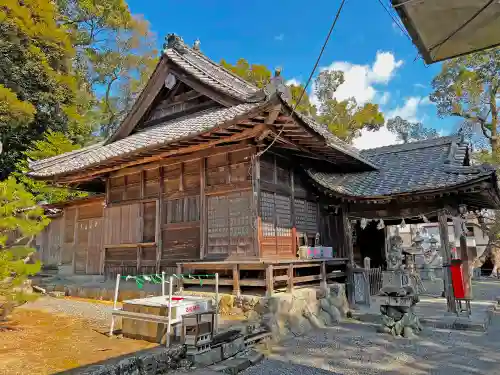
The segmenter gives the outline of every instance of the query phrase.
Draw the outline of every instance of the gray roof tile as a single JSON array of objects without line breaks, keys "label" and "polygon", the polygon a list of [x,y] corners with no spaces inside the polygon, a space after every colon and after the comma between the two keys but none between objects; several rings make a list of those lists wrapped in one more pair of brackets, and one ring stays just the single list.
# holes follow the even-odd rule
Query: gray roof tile
[{"label": "gray roof tile", "polygon": [[[337,194],[348,197],[371,198],[384,197],[396,194],[418,192],[455,186],[483,177],[491,176],[494,172],[493,168],[486,166],[464,166],[463,161],[468,146],[460,141],[457,137],[443,137],[436,139],[401,145],[396,145],[361,151],[361,155],[372,161],[380,168],[374,171],[351,173],[330,173],[326,171],[308,170],[308,174],[319,184]],[[453,149],[450,156],[450,150],[453,146]]]},{"label": "gray roof tile", "polygon": [[141,150],[159,148],[171,142],[197,134],[220,125],[257,107],[258,104],[243,104],[233,107],[212,109],[162,123],[139,132],[122,139],[106,145],[101,143],[68,153],[30,163],[31,175],[40,177],[57,175],[77,171]]},{"label": "gray roof tile", "polygon": [[211,60],[201,53],[194,50],[184,45],[181,51],[177,48],[167,48],[164,52],[171,61],[191,75],[195,77],[202,82],[235,98],[245,101],[249,101],[252,97],[259,89]]}]

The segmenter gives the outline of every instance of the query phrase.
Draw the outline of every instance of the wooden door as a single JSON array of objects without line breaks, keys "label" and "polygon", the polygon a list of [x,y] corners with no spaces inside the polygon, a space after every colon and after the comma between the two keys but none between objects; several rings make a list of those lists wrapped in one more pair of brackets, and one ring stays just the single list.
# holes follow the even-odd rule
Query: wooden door
[{"label": "wooden door", "polygon": [[46,264],[55,265],[59,264],[61,257],[62,233],[62,218],[55,218],[50,224],[48,228],[48,255],[46,260]]},{"label": "wooden door", "polygon": [[79,220],[77,223],[77,229],[76,242],[74,252],[74,272],[77,274],[86,274],[87,256],[89,241],[89,237],[90,219],[86,219],[84,220]]},{"label": "wooden door", "polygon": [[95,219],[89,219],[88,244],[87,255],[86,274],[101,274],[101,260],[103,249],[103,218],[97,218]]}]

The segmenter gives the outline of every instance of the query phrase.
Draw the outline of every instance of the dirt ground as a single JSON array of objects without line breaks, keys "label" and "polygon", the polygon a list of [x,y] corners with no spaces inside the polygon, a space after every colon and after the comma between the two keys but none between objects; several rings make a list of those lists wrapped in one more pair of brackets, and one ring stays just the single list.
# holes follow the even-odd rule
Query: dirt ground
[{"label": "dirt ground", "polygon": [[157,346],[153,343],[123,338],[110,338],[105,335],[105,330],[101,325],[97,325],[85,319],[63,314],[56,314],[40,310],[16,309],[8,323],[4,325],[10,329],[0,332],[0,375],[29,374],[55,374],[62,371],[97,362],[139,350]]}]

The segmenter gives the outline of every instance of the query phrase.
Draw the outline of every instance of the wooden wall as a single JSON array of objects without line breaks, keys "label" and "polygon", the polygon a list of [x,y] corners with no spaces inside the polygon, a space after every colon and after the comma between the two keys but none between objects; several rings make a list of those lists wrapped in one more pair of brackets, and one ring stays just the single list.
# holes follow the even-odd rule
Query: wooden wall
[{"label": "wooden wall", "polygon": [[261,247],[261,257],[266,258],[295,259],[298,246],[304,244],[302,239],[305,234],[308,238],[308,244],[313,245],[316,233],[320,233],[320,241],[322,245],[335,247],[338,239],[336,235],[338,231],[337,224],[338,220],[336,216],[322,212],[317,198],[308,186],[302,174],[294,168],[289,160],[267,152],[260,159],[260,198],[259,211],[260,215],[259,235]]},{"label": "wooden wall", "polygon": [[227,259],[242,258],[256,255],[254,243],[255,235],[252,212],[253,199],[252,188],[251,157],[255,150],[247,145],[222,146],[210,153],[200,152],[187,156],[167,159],[159,163],[124,169],[110,175],[107,184],[107,205],[104,216],[105,236],[104,242],[105,254],[105,273],[111,276],[117,273],[151,273],[176,266],[176,262],[204,259]]},{"label": "wooden wall", "polygon": [[39,247],[40,259],[44,265],[56,265],[69,266],[77,274],[83,274],[96,275],[101,274],[102,270],[103,256],[103,205],[104,201],[101,199],[96,200],[94,198],[91,202],[87,203],[80,201],[72,205],[68,205],[64,207],[62,216],[52,219],[50,223],[37,238],[37,246]]}]

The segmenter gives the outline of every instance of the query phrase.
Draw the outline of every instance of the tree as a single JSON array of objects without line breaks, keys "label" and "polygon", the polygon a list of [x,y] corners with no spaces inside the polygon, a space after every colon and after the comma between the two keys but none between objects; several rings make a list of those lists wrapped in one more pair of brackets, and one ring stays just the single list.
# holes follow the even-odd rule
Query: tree
[{"label": "tree", "polygon": [[361,135],[361,130],[376,131],[380,129],[384,124],[384,118],[377,105],[372,103],[358,104],[354,97],[341,101],[335,99],[335,93],[339,86],[344,83],[344,79],[343,72],[337,71],[324,70],[318,76],[315,81],[315,93],[319,103],[317,119],[320,123],[328,127],[331,132],[341,139],[350,143],[355,138]]},{"label": "tree", "polygon": [[494,153],[499,153],[500,142],[498,135],[500,122],[498,110],[498,106],[500,99],[500,48],[492,49],[456,58],[443,63],[441,72],[432,80],[433,92],[429,99],[436,104],[439,116],[454,116],[463,119],[467,124],[478,127]]},{"label": "tree", "polygon": [[77,50],[73,63],[82,84],[82,89],[94,94],[93,101],[93,111],[89,111],[87,120],[100,128],[103,135],[107,136],[114,130],[129,110],[150,76],[157,62],[156,37],[150,32],[148,22],[132,15],[125,1],[121,0],[56,0],[59,12],[59,21],[68,28],[72,42]]},{"label": "tree", "polygon": [[32,140],[40,139],[45,130],[50,129],[63,132],[73,139],[80,135],[88,135],[92,132],[82,122],[77,79],[72,73],[71,61],[74,56],[74,51],[66,29],[57,23],[57,13],[53,3],[41,0],[26,0],[22,2],[16,1],[4,1],[0,9],[0,93],[0,131],[2,135],[3,152],[0,156],[0,179],[9,174]]},{"label": "tree", "polygon": [[400,117],[401,116],[395,116],[397,117],[387,120],[387,126],[388,130],[396,134],[399,141],[406,143],[428,139],[439,137],[439,133],[435,129],[429,128],[425,128],[422,123],[413,122],[413,123]]},{"label": "tree", "polygon": [[31,147],[24,153],[25,157],[16,164],[16,170],[12,175],[16,178],[18,182],[23,184],[26,190],[32,194],[36,202],[41,202],[54,203],[88,195],[86,193],[74,191],[63,187],[50,186],[47,182],[35,180],[28,176],[29,169],[28,160],[39,160],[55,156],[64,153],[73,151],[79,149],[81,145],[74,144],[62,133],[49,130],[42,140],[35,141]]},{"label": "tree", "polygon": [[[436,103],[439,115],[458,117],[464,121],[462,127],[466,132],[478,130],[487,147],[474,155],[481,162],[486,161],[500,167],[500,142],[498,133],[500,124],[498,109],[500,101],[500,48],[491,49],[464,56],[445,62],[440,73],[433,79],[432,84],[434,90],[430,97],[431,101]],[[486,221],[479,225],[489,239],[487,247],[483,255],[474,260],[474,266],[481,266],[487,257],[491,257],[496,270],[500,268],[500,247],[498,243],[500,236],[500,216],[499,212],[494,212]]]},{"label": "tree", "polygon": [[[249,64],[247,60],[239,58],[234,66],[222,59],[220,63],[222,66],[248,82],[259,88],[264,88],[270,81],[272,77],[272,73],[265,65],[255,64]],[[303,96],[297,108],[297,112],[310,116],[314,116],[316,113],[316,107],[311,103],[306,91],[303,95],[301,94],[304,89],[302,85],[291,84],[289,85],[291,96],[291,103],[294,107],[301,95]]]},{"label": "tree", "polygon": [[32,256],[35,251],[30,245],[34,237],[47,225],[49,220],[43,214],[43,209],[36,205],[32,195],[24,189],[23,184],[18,184],[12,176],[5,180],[0,182],[0,320],[3,320],[12,309],[30,298],[23,290],[24,283],[29,275],[33,275],[40,270],[40,262],[32,262]]}]

